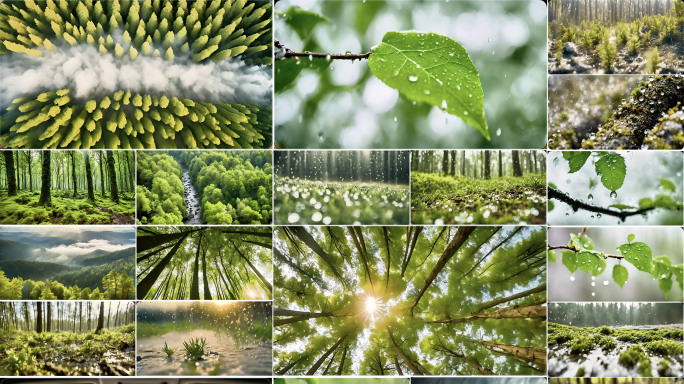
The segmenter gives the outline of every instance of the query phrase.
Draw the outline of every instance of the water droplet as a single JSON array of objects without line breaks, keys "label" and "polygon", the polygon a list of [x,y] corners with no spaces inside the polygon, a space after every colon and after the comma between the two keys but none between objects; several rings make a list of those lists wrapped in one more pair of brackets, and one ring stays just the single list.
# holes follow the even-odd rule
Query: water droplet
[{"label": "water droplet", "polygon": [[409,76],[408,79],[411,82],[416,82],[418,80],[417,76]]},{"label": "water droplet", "polygon": [[464,111],[464,115],[467,116],[468,115],[468,111]]},{"label": "water droplet", "polygon": [[441,106],[442,110],[446,110],[447,108],[447,104],[446,100],[443,100]]},{"label": "water droplet", "polygon": [[591,294],[592,297],[596,296],[596,294],[597,293],[593,292]]},{"label": "water droplet", "polygon": [[601,213],[597,213],[597,218],[599,218],[599,220],[602,216],[602,214]]},{"label": "water droplet", "polygon": [[592,287],[595,287],[596,285],[596,283],[592,281],[591,284]]},{"label": "water droplet", "polygon": [[558,166],[559,162],[559,158],[557,157],[553,159],[553,164],[554,166]]},{"label": "water droplet", "polygon": [[322,219],[322,214],[320,212],[316,212],[311,216],[312,221],[317,222],[321,221]]},{"label": "water droplet", "polygon": [[398,120],[397,116],[394,116],[393,121],[395,122],[399,121]]},{"label": "water droplet", "polygon": [[575,279],[574,275],[571,275],[570,277],[570,281],[575,281]]},{"label": "water droplet", "polygon": [[587,197],[588,200],[593,200],[593,195],[591,194],[590,193]]},{"label": "water droplet", "polygon": [[288,222],[290,223],[294,223],[298,222],[300,218],[298,214],[296,213],[290,213],[288,217]]},{"label": "water droplet", "polygon": [[469,94],[469,98],[472,98],[472,94]]},{"label": "water droplet", "polygon": [[617,197],[617,195],[616,191],[612,191],[610,195],[611,199],[616,199]]},{"label": "water droplet", "polygon": [[609,281],[608,280],[604,280],[603,283],[604,287],[605,286],[609,285]]},{"label": "water droplet", "polygon": [[497,128],[496,135],[497,136],[501,136],[502,132],[503,131],[499,128],[498,130]]},{"label": "water droplet", "polygon": [[313,57],[314,56],[310,55],[308,57],[310,62],[311,60],[312,62]]},{"label": "water droplet", "polygon": [[322,143],[324,140],[324,136],[322,132],[321,131],[318,135],[318,139],[319,143]]},{"label": "water droplet", "polygon": [[488,42],[491,43],[491,38],[488,37]]},{"label": "water droplet", "polygon": [[331,60],[331,55],[326,55],[326,60],[329,61]]}]

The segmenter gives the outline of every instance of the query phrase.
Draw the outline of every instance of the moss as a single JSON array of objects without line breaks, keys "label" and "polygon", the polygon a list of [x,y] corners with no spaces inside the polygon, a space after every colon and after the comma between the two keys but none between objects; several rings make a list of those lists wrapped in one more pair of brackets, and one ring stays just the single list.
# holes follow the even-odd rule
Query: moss
[{"label": "moss", "polygon": [[606,351],[614,349],[617,345],[617,344],[613,338],[609,336],[603,336],[599,342],[599,345]]},{"label": "moss", "polygon": [[609,327],[605,326],[603,326],[599,328],[599,332],[604,335],[612,335],[613,331]]},{"label": "moss", "polygon": [[642,358],[646,358],[645,352],[644,352],[642,347],[638,344],[632,345],[625,350],[620,355],[618,362],[622,365],[628,368],[634,367]]},{"label": "moss", "polygon": [[587,337],[581,337],[574,339],[570,346],[570,352],[573,354],[581,354],[590,352],[594,347],[594,343],[591,338]]},{"label": "moss", "polygon": [[681,355],[683,351],[682,343],[671,340],[656,340],[644,344],[645,349],[653,353],[660,355]]},{"label": "moss", "polygon": [[652,376],[651,369],[651,362],[649,358],[647,357],[642,357],[639,362],[638,371],[641,376],[648,377]]},{"label": "moss", "polygon": [[580,366],[577,371],[575,376],[578,377],[583,377],[585,374],[585,368],[582,366]]},{"label": "moss", "polygon": [[665,376],[669,368],[669,364],[667,360],[663,359],[661,359],[658,364],[658,366],[657,370],[659,375],[661,376]]}]

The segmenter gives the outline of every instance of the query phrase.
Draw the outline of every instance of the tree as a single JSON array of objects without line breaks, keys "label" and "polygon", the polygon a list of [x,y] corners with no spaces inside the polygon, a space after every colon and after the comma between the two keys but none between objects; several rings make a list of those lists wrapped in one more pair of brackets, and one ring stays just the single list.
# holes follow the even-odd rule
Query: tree
[{"label": "tree", "polygon": [[523,175],[521,166],[520,162],[519,151],[513,149],[512,153],[512,157],[513,175],[517,177],[521,177]]},{"label": "tree", "polygon": [[88,197],[91,201],[95,201],[93,184],[93,180],[90,161],[88,153],[84,150],[83,154],[85,165],[86,172],[87,186]]},{"label": "tree", "polygon": [[105,151],[99,151],[98,154],[98,158],[100,174],[101,193],[103,198],[104,198],[105,194],[105,175],[103,169],[103,165],[105,161],[105,159],[103,153]]},{"label": "tree", "polygon": [[52,206],[50,187],[51,188],[51,157],[50,151],[42,151],[42,165],[41,180],[42,178],[41,191],[38,205],[45,206]]},{"label": "tree", "polygon": [[96,328],[95,333],[98,334],[100,333],[104,326],[104,302],[100,300],[99,314]]},{"label": "tree", "polygon": [[112,151],[108,151],[107,154],[108,171],[110,187],[111,198],[113,202],[119,203],[119,197],[117,185],[117,177],[115,167],[115,163]]}]

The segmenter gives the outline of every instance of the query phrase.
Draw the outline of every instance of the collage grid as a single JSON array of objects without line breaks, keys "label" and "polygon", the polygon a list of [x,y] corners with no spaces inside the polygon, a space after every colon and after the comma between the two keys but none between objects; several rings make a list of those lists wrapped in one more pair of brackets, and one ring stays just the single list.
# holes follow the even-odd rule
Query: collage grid
[{"label": "collage grid", "polygon": [[[19,112],[4,109],[15,64],[0,55],[0,141],[5,148],[0,176],[0,376],[139,376],[152,382],[173,376],[190,383],[275,382],[337,384],[342,382],[409,384],[674,383],[682,380],[683,364],[684,157],[679,136],[666,130],[681,129],[683,54],[670,46],[668,31],[656,43],[643,36],[648,29],[626,33],[650,48],[642,68],[620,52],[630,46],[607,39],[587,44],[593,27],[574,25],[580,15],[565,16],[557,4],[573,4],[566,9],[576,13],[579,0],[550,1],[548,24],[547,145],[525,145],[511,139],[511,149],[364,149],[354,135],[374,141],[392,131],[377,129],[412,102],[381,95],[368,84],[362,98],[382,119],[364,128],[376,133],[374,138],[341,126],[339,137],[320,121],[323,105],[303,121],[292,118],[288,109],[301,110],[292,98],[310,102],[312,80],[305,70],[280,86],[289,60],[275,60],[272,110],[243,95],[216,96],[237,103],[232,110],[211,107],[213,101],[113,93],[81,111],[81,126],[93,125],[69,138],[82,150],[37,150],[51,138],[21,135]],[[282,0],[269,18],[275,37],[301,42],[302,51],[317,50],[322,42],[301,37],[334,17],[294,8],[295,2]],[[164,104],[184,110],[175,120],[202,131],[201,121],[242,125],[247,136],[233,136],[238,146],[261,134],[258,149],[228,149],[229,137],[207,132],[174,138],[160,111],[156,120],[165,124],[156,134],[146,113]],[[137,151],[110,149],[113,136],[91,114],[128,98],[141,115]],[[446,104],[426,112],[425,122],[438,137],[440,130],[478,125],[459,112],[466,123],[454,122]],[[457,2],[476,16],[505,7],[495,0],[481,7],[462,1],[426,2],[431,13]],[[679,15],[679,2],[619,0],[636,8],[648,3],[648,12]],[[348,14],[343,1],[303,4],[308,9]],[[244,58],[254,65],[267,63],[260,50],[246,42]],[[627,117],[651,126],[631,142]],[[225,47],[192,46],[201,62]],[[629,78],[623,73],[643,73],[660,52],[653,71],[665,76]],[[619,53],[607,64],[598,46],[614,44]],[[663,90],[650,107],[639,108],[640,97]],[[596,101],[592,108],[588,98],[593,91],[610,100],[614,109]],[[242,68],[244,79],[257,88],[261,75]],[[412,148],[399,140],[368,148]],[[319,70],[315,60],[296,57],[297,65]],[[2,41],[11,42],[0,7]],[[37,186],[48,176],[47,204]],[[0,53],[31,54],[9,44]],[[338,87],[345,81],[323,77],[317,81]],[[435,124],[434,111],[450,115],[443,124]],[[146,41],[128,41],[128,56]],[[497,125],[492,139],[508,148]],[[684,23],[675,26],[673,38],[684,38]],[[382,107],[382,97],[393,99],[397,109]],[[59,92],[35,99],[70,98]],[[217,38],[224,24],[206,29]],[[258,127],[273,122],[273,136]],[[586,63],[608,65],[606,74]],[[145,145],[184,149],[159,151]],[[56,122],[56,142],[64,138]]]}]

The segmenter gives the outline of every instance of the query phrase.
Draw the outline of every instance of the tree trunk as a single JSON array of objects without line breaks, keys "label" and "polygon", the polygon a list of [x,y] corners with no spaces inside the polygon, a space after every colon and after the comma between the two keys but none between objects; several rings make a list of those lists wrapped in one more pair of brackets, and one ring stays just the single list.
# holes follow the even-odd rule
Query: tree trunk
[{"label": "tree trunk", "polygon": [[519,177],[523,176],[520,162],[519,152],[518,150],[513,150],[512,153],[513,176]]},{"label": "tree trunk", "polygon": [[206,248],[203,253],[203,273],[204,295],[204,300],[212,300],[211,293],[209,286],[207,273],[206,254]]},{"label": "tree trunk", "polygon": [[273,313],[273,317],[289,317],[285,319],[280,319],[274,320],[274,326],[279,326],[298,322],[305,321],[312,318],[329,317],[335,316],[334,312],[320,312],[320,313],[301,311],[295,311],[286,309],[274,308]]},{"label": "tree trunk", "polygon": [[51,332],[52,326],[51,322],[52,314],[51,302],[49,301],[47,302],[46,303],[47,308],[46,319],[46,324],[45,331],[47,332]]},{"label": "tree trunk", "polygon": [[104,301],[100,301],[100,306],[98,319],[97,326],[95,332],[96,334],[100,333],[103,328],[104,324]]},{"label": "tree trunk", "polygon": [[112,151],[107,151],[107,159],[109,174],[110,186],[111,200],[118,204],[119,198],[117,184],[115,165],[115,163]]},{"label": "tree trunk", "polygon": [[33,190],[33,186],[32,181],[33,181],[32,176],[32,161],[31,151],[27,151],[25,152],[26,156],[26,160],[28,168],[29,190],[31,191]]},{"label": "tree trunk", "polygon": [[143,252],[161,245],[165,244],[178,238],[186,236],[191,233],[199,231],[201,229],[195,229],[189,231],[173,233],[167,233],[155,234],[148,236],[139,236],[137,239],[137,253]]},{"label": "tree trunk", "polygon": [[193,278],[191,283],[190,300],[200,300],[199,289],[199,257],[203,233],[200,233],[197,242],[197,247],[195,261],[194,260]]},{"label": "tree trunk", "polygon": [[546,290],[546,283],[545,283],[537,287],[506,297],[489,301],[480,307],[475,311],[477,313],[482,311],[496,306],[502,303],[507,302],[533,294],[542,292]]},{"label": "tree trunk", "polygon": [[101,151],[99,152],[98,153],[99,164],[100,176],[101,192],[103,199],[105,196],[105,176],[103,168],[103,164],[105,160],[103,153],[105,151]]},{"label": "tree trunk", "polygon": [[394,351],[397,355],[401,357],[404,362],[411,370],[415,375],[423,375],[423,373],[411,360],[397,344],[393,336],[391,329],[388,329],[388,332],[393,345],[392,346]]},{"label": "tree trunk", "polygon": [[393,361],[395,366],[395,370],[396,370],[398,375],[401,376],[403,376],[403,373],[399,363],[396,355],[394,356],[393,357]]},{"label": "tree trunk", "polygon": [[404,259],[402,263],[401,276],[403,278],[406,270],[410,261],[418,239],[420,234],[422,233],[423,227],[422,226],[418,226],[414,227],[409,227],[412,232],[412,239],[409,247],[408,238],[407,236],[407,241],[405,255]]},{"label": "tree trunk", "polygon": [[222,233],[231,234],[241,234],[267,238],[272,239],[272,233],[268,232],[249,231],[247,230],[223,230]]},{"label": "tree trunk", "polygon": [[69,154],[71,162],[72,186],[73,184],[73,195],[71,196],[76,197],[77,195],[77,181],[75,163],[74,151],[69,151]]},{"label": "tree trunk", "polygon": [[341,283],[343,287],[347,288],[347,283],[340,273],[337,268],[333,263],[329,256],[320,246],[313,237],[306,229],[305,227],[290,227],[289,230],[293,233],[315,253],[329,266],[339,282]]},{"label": "tree trunk", "polygon": [[307,372],[305,375],[307,376],[311,376],[315,374],[315,373],[329,355],[338,348],[341,343],[347,338],[346,334],[341,337],[340,337],[336,343],[321,356]]},{"label": "tree trunk", "polygon": [[270,294],[273,290],[271,283],[265,278],[251,262],[244,254],[242,254],[234,243],[232,243],[232,244],[234,248],[237,252],[240,257],[245,261],[253,272],[260,280],[267,289],[269,289],[268,290]]},{"label": "tree trunk", "polygon": [[546,349],[542,348],[526,347],[521,347],[496,343],[488,341],[469,339],[465,339],[467,340],[484,346],[493,351],[513,356],[523,361],[536,364],[542,366],[542,370],[545,370],[546,366]]},{"label": "tree trunk", "polygon": [[39,302],[36,302],[37,307],[36,314],[36,333],[42,333],[43,331],[43,321],[42,316],[43,318],[43,313],[42,302],[38,301]]},{"label": "tree trunk", "polygon": [[7,180],[8,188],[8,196],[13,196],[17,194],[17,190],[15,174],[15,170],[13,152],[14,151],[4,150],[3,152],[5,159],[6,176]]},{"label": "tree trunk", "polygon": [[533,304],[521,307],[514,306],[501,308],[489,313],[476,313],[459,318],[431,321],[428,323],[463,323],[473,321],[479,319],[492,319],[515,318],[546,318],[546,307],[539,304]]},{"label": "tree trunk", "polygon": [[180,238],[176,244],[169,252],[153,269],[138,285],[137,289],[138,291],[138,297],[143,300],[147,294],[154,284],[161,273],[171,260],[180,246],[184,241],[187,236],[188,236],[189,232],[185,232],[180,234]]},{"label": "tree trunk", "polygon": [[443,252],[425,283],[411,308],[413,310],[418,304],[425,292],[447,263],[465,242],[474,229],[474,227],[465,227],[463,226],[458,228],[457,232],[454,237]]},{"label": "tree trunk", "polygon": [[51,163],[50,156],[51,158],[51,151],[41,151],[43,157],[41,175],[42,183],[41,188],[41,192],[39,200],[39,205],[46,206],[51,206],[51,194],[50,190],[51,184],[51,171],[50,167]]},{"label": "tree trunk", "polygon": [[88,196],[89,199],[94,202],[95,200],[94,194],[93,179],[91,170],[91,166],[89,157],[88,152],[84,151],[83,153],[86,171],[87,188]]},{"label": "tree trunk", "polygon": [[349,345],[347,344],[344,349],[343,352],[343,354],[341,358],[340,364],[337,371],[337,376],[341,376],[343,372]]},{"label": "tree trunk", "polygon": [[495,375],[492,371],[484,367],[475,359],[470,359],[464,354],[460,352],[454,351],[442,345],[437,347],[437,350],[442,351],[454,357],[458,358],[470,366],[482,375]]},{"label": "tree trunk", "polygon": [[503,173],[502,154],[503,150],[499,150],[498,153],[498,170],[499,178],[503,177]]},{"label": "tree trunk", "polygon": [[484,154],[485,158],[484,165],[484,178],[487,179],[491,179],[491,151],[485,151]]}]

